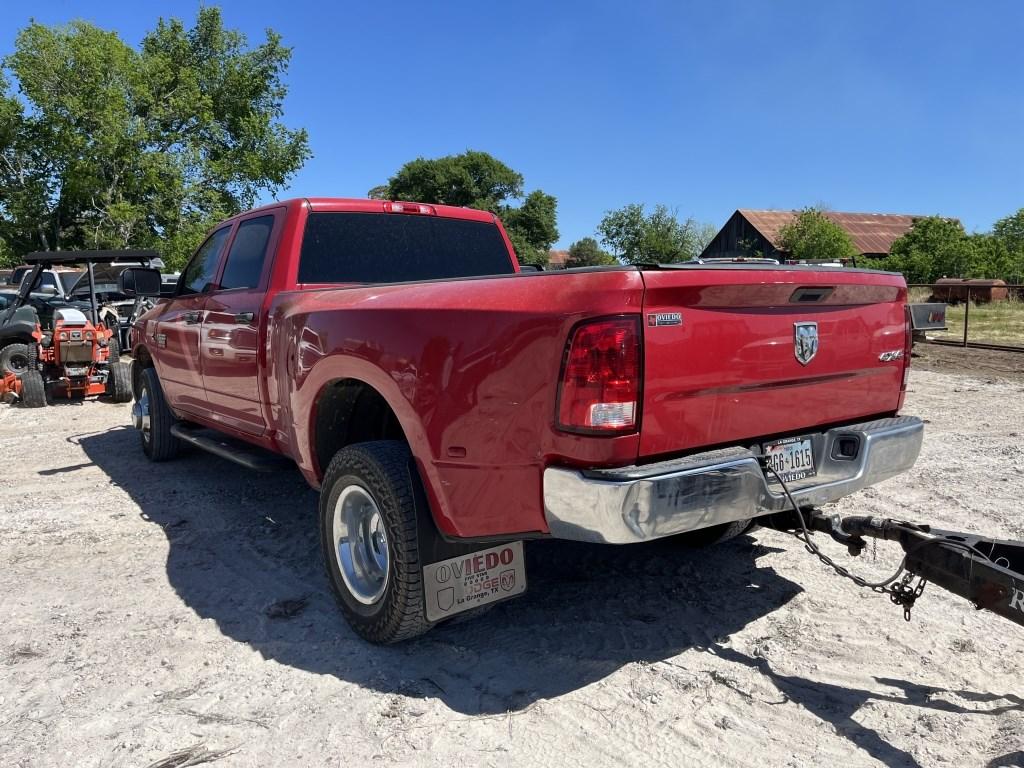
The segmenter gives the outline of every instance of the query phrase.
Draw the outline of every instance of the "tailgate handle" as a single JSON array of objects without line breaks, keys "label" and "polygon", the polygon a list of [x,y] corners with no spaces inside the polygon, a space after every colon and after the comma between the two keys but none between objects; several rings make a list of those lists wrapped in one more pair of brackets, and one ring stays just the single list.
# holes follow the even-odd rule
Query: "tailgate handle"
[{"label": "tailgate handle", "polygon": [[831,295],[834,291],[834,287],[830,286],[815,286],[811,287],[801,287],[796,289],[790,297],[790,302],[799,304],[814,303],[823,301]]},{"label": "tailgate handle", "polygon": [[254,318],[254,312],[242,312],[234,315],[234,322],[237,324],[248,324],[252,322]]}]

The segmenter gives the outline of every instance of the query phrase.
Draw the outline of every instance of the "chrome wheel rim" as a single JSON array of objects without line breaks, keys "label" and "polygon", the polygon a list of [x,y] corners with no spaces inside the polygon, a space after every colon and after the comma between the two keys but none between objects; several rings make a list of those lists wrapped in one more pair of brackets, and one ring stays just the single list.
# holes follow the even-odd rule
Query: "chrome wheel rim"
[{"label": "chrome wheel rim", "polygon": [[151,437],[151,420],[149,404],[149,397],[148,388],[144,387],[138,400],[133,404],[132,411],[133,419],[135,428],[141,432],[144,443],[148,444]]},{"label": "chrome wheel rim", "polygon": [[334,552],[343,580],[353,598],[363,605],[371,605],[380,600],[388,586],[390,557],[385,523],[377,504],[368,490],[358,485],[348,485],[340,494],[334,506],[332,524]]}]

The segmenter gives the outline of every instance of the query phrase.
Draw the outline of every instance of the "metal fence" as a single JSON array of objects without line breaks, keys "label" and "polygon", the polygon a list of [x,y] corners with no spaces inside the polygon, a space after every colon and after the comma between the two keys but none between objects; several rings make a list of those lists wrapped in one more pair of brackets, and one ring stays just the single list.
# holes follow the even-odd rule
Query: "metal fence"
[{"label": "metal fence", "polygon": [[[963,307],[963,328],[959,338],[926,338],[927,343],[1015,352],[1024,352],[1024,284],[998,285],[999,290],[1006,289],[1009,298],[1002,301],[990,301],[990,294],[993,287],[988,285],[952,284],[933,284],[908,284],[908,289],[927,288],[942,301],[941,295],[954,290],[956,297],[945,302],[951,307]],[[1011,327],[1009,344],[1003,339],[996,341],[983,339],[984,331],[979,334],[977,326],[986,324],[986,320],[975,320],[975,334],[971,333],[972,306],[976,318],[981,314],[988,315],[1003,304],[1007,309],[1001,313],[1008,317]],[[949,312],[947,311],[947,328],[949,328]],[[1001,329],[997,335],[1004,335]]]}]

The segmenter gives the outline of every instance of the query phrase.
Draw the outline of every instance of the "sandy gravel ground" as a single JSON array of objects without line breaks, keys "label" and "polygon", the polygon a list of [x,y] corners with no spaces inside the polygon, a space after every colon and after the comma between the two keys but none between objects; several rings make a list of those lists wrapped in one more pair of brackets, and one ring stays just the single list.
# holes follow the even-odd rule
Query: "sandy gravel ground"
[{"label": "sandy gravel ground", "polygon": [[[215,766],[510,765],[1004,766],[1024,764],[1024,629],[930,588],[906,624],[895,605],[836,577],[784,534],[763,531],[711,550],[691,551],[666,542],[620,549],[546,542],[529,544],[530,592],[473,622],[439,628],[418,642],[384,649],[367,646],[350,632],[335,610],[319,565],[313,520],[316,498],[295,473],[259,477],[200,453],[157,468],[143,460],[125,406],[93,402],[32,411],[0,407],[0,618],[0,766],[146,766],[181,752],[163,765],[179,765],[206,749]],[[930,421],[922,460],[912,473],[844,501],[842,511],[897,516],[1024,539],[1024,382],[917,370],[906,410]],[[894,551],[881,549],[853,563],[871,575],[883,575],[898,561]],[[823,540],[825,551],[842,558],[841,547]]]}]

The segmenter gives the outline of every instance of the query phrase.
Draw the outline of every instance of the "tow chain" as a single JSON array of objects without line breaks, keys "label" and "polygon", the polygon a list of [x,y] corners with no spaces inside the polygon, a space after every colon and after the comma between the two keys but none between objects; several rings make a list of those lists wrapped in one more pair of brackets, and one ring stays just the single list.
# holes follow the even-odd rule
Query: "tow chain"
[{"label": "tow chain", "polygon": [[[892,603],[902,607],[904,619],[909,622],[911,618],[911,609],[924,590],[927,582],[923,577],[913,586],[914,573],[905,572],[906,557],[904,557],[895,573],[881,582],[870,582],[841,565],[825,554],[810,539],[810,533],[806,525],[803,512],[794,500],[786,484],[774,469],[765,464],[765,469],[773,474],[780,484],[800,522],[802,530],[785,531],[804,543],[804,548],[840,576],[848,579],[858,586],[880,594],[887,594]],[[897,581],[902,573],[903,579]]]},{"label": "tow chain", "polygon": [[908,572],[899,583],[894,584],[888,588],[891,601],[895,604],[903,607],[904,618],[908,623],[911,619],[911,610],[917,598],[921,596],[927,583],[924,577],[920,578],[916,586],[911,586],[914,575]]},{"label": "tow chain", "polygon": [[[891,602],[903,608],[904,619],[909,622],[911,618],[911,610],[917,599],[922,595],[928,581],[921,577],[916,585],[912,585],[914,574],[908,572],[904,573],[904,564],[902,563],[894,575],[882,582],[870,582],[841,565],[825,554],[813,543],[804,537],[802,531],[785,531],[804,543],[806,550],[817,557],[821,562],[831,568],[836,574],[851,581],[860,587],[869,589],[876,593],[889,595]],[[895,581],[903,573],[902,581]]]}]

